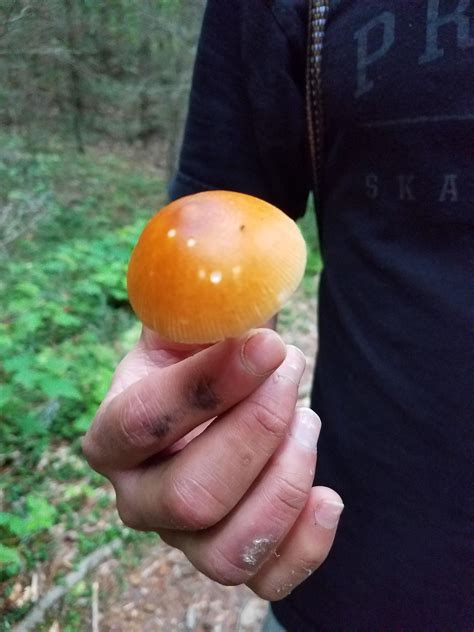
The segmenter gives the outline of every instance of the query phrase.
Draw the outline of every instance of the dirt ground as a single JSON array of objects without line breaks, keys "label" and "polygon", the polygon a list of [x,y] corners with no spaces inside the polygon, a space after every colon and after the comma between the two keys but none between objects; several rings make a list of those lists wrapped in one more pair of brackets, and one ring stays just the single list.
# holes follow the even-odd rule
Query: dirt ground
[{"label": "dirt ground", "polygon": [[[128,585],[118,598],[100,614],[100,632],[167,632],[182,631],[205,632],[253,632],[258,630],[267,610],[267,603],[257,597],[246,587],[223,587],[206,578],[196,571],[180,552],[161,543],[148,552],[138,568],[128,576]],[[282,316],[279,329],[286,342],[301,347],[307,358],[307,367],[300,390],[300,405],[308,405],[312,374],[317,343],[315,329],[315,301],[309,299],[301,289]],[[101,578],[110,572],[106,564],[98,572],[97,579],[100,588]]]},{"label": "dirt ground", "polygon": [[[160,542],[159,537],[150,536],[134,544],[117,543],[119,554],[107,553],[99,566],[95,563],[80,580],[76,580],[66,591],[66,595],[58,599],[41,614],[38,624],[25,628],[19,627],[12,630],[32,630],[40,632],[155,632],[258,632],[268,607],[267,603],[257,597],[244,586],[223,588],[197,572],[181,553]],[[298,346],[306,355],[307,367],[301,383],[299,405],[308,405],[317,344],[316,322],[315,288],[306,287],[299,289],[280,316],[278,329],[286,343]],[[73,573],[75,567],[72,562],[77,550],[77,530],[64,530],[64,525],[57,525],[55,556],[48,560],[31,575],[20,576],[6,602],[6,607],[13,609],[38,600],[58,588],[57,572]],[[99,491],[108,495],[112,501],[100,520],[79,528],[102,529],[119,520],[113,505],[114,493],[110,484],[105,480]],[[56,461],[61,458],[62,451],[57,449],[53,456]],[[0,632],[13,628],[2,626],[2,618],[0,614]]]},{"label": "dirt ground", "polygon": [[100,627],[101,632],[139,632],[172,631],[215,632],[245,631],[249,632],[257,630],[265,615],[267,604],[245,587],[225,587],[218,585],[197,572],[179,551],[173,549],[162,543],[150,551],[138,569],[129,578],[129,585],[118,601],[112,604],[109,609],[102,613]]}]

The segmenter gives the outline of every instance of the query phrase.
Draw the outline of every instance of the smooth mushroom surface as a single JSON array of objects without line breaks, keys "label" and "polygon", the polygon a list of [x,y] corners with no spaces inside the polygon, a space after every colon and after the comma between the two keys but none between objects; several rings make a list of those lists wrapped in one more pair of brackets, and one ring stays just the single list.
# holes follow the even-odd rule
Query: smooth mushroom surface
[{"label": "smooth mushroom surface", "polygon": [[280,210],[263,200],[244,194],[226,191],[206,191],[176,200],[159,211],[146,225],[131,255],[127,279],[129,298],[135,312],[144,325],[158,332],[162,337],[176,342],[191,343],[208,343],[240,335],[252,328],[263,324],[279,310],[298,286],[303,276],[306,262],[306,249],[305,242],[296,224]]}]

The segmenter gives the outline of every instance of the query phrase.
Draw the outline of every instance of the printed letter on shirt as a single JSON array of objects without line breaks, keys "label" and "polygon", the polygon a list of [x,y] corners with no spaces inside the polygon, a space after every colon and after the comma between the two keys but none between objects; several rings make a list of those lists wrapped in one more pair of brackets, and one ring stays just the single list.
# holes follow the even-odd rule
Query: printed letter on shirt
[{"label": "printed letter on shirt", "polygon": [[459,48],[466,48],[474,46],[474,37],[470,36],[470,18],[464,13],[472,0],[459,0],[458,4],[454,11],[440,16],[439,13],[439,0],[428,0],[427,17],[426,42],[426,47],[425,51],[419,58],[419,64],[423,64],[444,56],[444,48],[439,47],[438,42],[439,28],[453,22],[456,26],[457,34],[457,44]]},{"label": "printed letter on shirt", "polygon": [[[357,89],[354,96],[359,97],[373,88],[374,82],[367,77],[367,70],[370,65],[385,55],[392,45],[394,41],[394,33],[395,19],[392,13],[385,11],[362,27],[355,32],[354,37],[357,41]],[[380,46],[376,49],[369,53],[368,46],[369,34],[376,28],[380,35],[380,27],[382,27],[382,41]]]},{"label": "printed letter on shirt", "polygon": [[442,188],[439,199],[440,202],[449,201],[454,202],[458,202],[457,178],[457,174],[445,174]]},{"label": "printed letter on shirt", "polygon": [[366,192],[367,196],[371,199],[376,199],[378,196],[378,176],[372,173],[371,174],[367,174],[366,179]]},{"label": "printed letter on shirt", "polygon": [[414,175],[398,175],[399,189],[399,201],[408,200],[416,200],[414,195],[411,187],[413,183],[414,179]]}]

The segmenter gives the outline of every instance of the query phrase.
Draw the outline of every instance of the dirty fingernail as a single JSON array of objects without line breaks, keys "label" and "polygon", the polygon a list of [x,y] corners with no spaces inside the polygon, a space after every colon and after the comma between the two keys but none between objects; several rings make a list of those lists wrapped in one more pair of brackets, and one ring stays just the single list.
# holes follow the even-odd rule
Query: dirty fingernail
[{"label": "dirty fingernail", "polygon": [[286,346],[278,335],[274,332],[270,330],[262,330],[251,334],[246,340],[242,346],[241,351],[241,358],[244,365],[248,372],[258,376],[263,376],[268,374],[275,370],[281,363],[284,359],[286,354]]},{"label": "dirty fingernail", "polygon": [[322,500],[316,507],[314,514],[316,524],[327,529],[335,529],[338,523],[344,507],[343,503],[338,501]]}]

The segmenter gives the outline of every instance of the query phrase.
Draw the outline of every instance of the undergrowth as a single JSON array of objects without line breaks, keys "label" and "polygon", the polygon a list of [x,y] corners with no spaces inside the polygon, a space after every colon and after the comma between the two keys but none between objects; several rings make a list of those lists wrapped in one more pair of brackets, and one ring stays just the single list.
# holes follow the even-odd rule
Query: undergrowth
[{"label": "undergrowth", "polygon": [[[147,219],[163,202],[165,186],[155,170],[118,153],[92,151],[81,157],[51,139],[50,146],[40,153],[31,153],[17,136],[0,136],[0,211],[0,294],[3,298],[0,325],[0,580],[1,593],[0,612],[5,631],[29,610],[31,601],[13,597],[27,587],[32,572],[38,571],[56,581],[82,557],[117,536],[129,541],[140,537],[120,525],[114,510],[114,499],[109,486],[87,466],[81,455],[80,440],[107,389],[116,363],[138,336],[139,327],[128,305],[124,277],[131,249]],[[300,224],[310,246],[305,287],[314,292],[314,275],[321,267],[313,219],[307,215]],[[70,542],[68,565],[55,564],[65,542]]]}]

